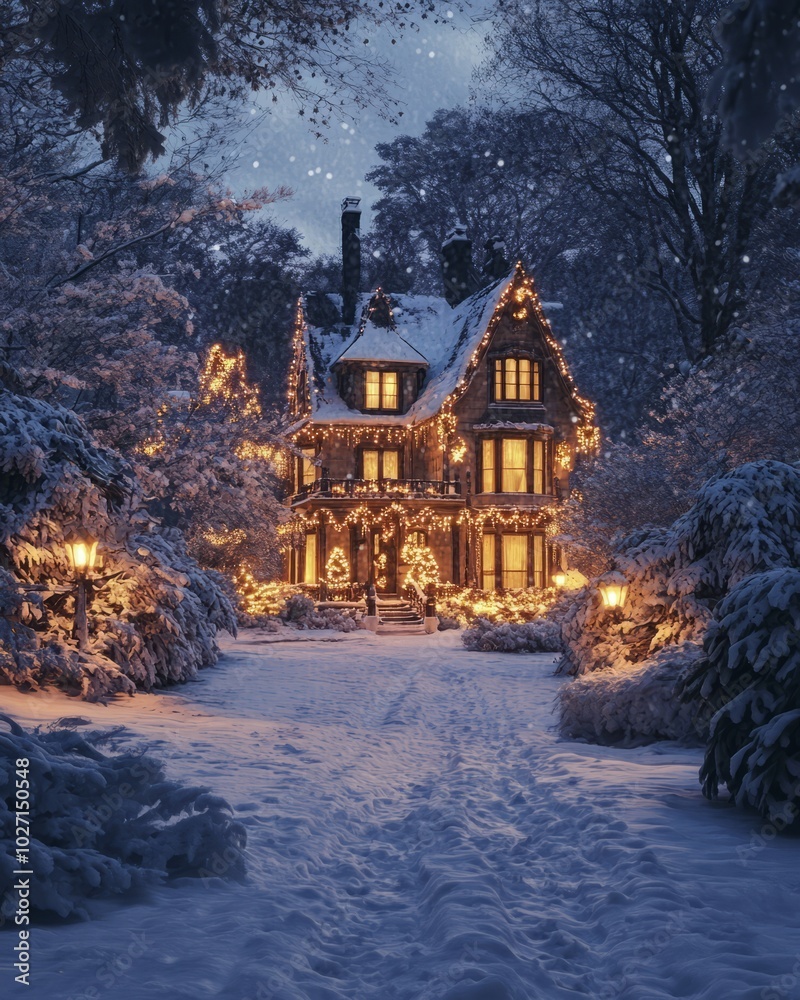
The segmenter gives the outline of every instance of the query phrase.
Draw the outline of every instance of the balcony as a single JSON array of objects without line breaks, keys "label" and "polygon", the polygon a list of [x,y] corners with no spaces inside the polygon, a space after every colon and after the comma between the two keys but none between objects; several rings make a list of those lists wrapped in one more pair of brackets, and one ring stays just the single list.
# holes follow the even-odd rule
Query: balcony
[{"label": "balcony", "polygon": [[333,479],[324,477],[302,486],[291,499],[291,505],[301,502],[311,497],[367,499],[371,498],[410,499],[456,498],[461,496],[462,486],[461,481],[439,481],[388,479],[366,480],[350,478],[342,479]]}]

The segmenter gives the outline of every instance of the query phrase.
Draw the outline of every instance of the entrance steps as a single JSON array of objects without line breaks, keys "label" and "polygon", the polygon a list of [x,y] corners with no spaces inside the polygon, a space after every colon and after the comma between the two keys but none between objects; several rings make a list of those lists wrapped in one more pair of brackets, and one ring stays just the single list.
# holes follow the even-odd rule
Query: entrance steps
[{"label": "entrance steps", "polygon": [[424,634],[424,625],[422,616],[406,600],[391,598],[380,598],[377,607],[379,621],[378,631],[385,634],[390,632],[406,634],[411,634],[415,633]]}]

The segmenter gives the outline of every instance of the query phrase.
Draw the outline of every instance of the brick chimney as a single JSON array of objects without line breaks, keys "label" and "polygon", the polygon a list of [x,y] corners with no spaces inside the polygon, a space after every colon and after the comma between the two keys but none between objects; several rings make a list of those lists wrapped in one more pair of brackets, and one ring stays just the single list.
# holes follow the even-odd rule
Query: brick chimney
[{"label": "brick chimney", "polygon": [[441,248],[444,291],[445,299],[453,308],[475,291],[476,285],[472,262],[472,243],[467,234],[467,227],[461,223],[457,223],[448,234]]},{"label": "brick chimney", "polygon": [[483,278],[494,280],[506,276],[510,268],[506,255],[506,249],[504,241],[500,237],[492,236],[484,243],[485,254],[483,266]]},{"label": "brick chimney", "polygon": [[360,197],[346,197],[342,203],[341,225],[342,229],[342,321],[350,326],[355,320],[356,308],[361,280],[360,220],[361,216]]}]

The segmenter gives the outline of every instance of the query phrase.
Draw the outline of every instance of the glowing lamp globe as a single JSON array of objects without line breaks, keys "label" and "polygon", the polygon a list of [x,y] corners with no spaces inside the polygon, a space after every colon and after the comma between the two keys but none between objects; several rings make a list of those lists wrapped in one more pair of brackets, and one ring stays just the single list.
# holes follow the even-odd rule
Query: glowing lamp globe
[{"label": "glowing lamp globe", "polygon": [[565,584],[567,579],[566,574],[562,571],[558,571],[552,574],[552,581],[554,585],[559,588],[563,587]]},{"label": "glowing lamp globe", "polygon": [[96,539],[84,532],[74,532],[65,539],[65,545],[70,564],[76,575],[80,577],[88,575],[94,569],[98,543]]},{"label": "glowing lamp globe", "polygon": [[605,575],[598,582],[598,587],[604,606],[608,608],[619,608],[623,607],[627,598],[628,588],[628,583],[625,577],[619,572],[613,572]]}]

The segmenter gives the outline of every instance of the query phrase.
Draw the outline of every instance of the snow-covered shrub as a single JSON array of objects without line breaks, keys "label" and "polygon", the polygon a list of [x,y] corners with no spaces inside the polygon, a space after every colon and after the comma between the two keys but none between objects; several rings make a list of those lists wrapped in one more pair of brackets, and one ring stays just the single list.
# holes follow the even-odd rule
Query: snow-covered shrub
[{"label": "snow-covered shrub", "polygon": [[547,615],[559,595],[555,589],[535,589],[497,592],[488,592],[472,588],[461,588],[446,584],[437,593],[437,612],[442,616],[455,619],[463,626],[469,626],[480,617],[491,621],[528,622]]},{"label": "snow-covered shrub", "polygon": [[526,623],[491,622],[485,619],[479,618],[472,627],[464,632],[461,638],[464,645],[468,650],[522,653],[561,652],[563,648],[561,640],[561,629],[557,624],[543,619]]},{"label": "snow-covered shrub", "polygon": [[706,657],[685,686],[685,697],[695,704],[700,699],[701,715],[711,716],[710,736],[701,775],[705,795],[715,797],[724,782],[737,803],[753,806],[771,820],[797,824],[800,813],[800,569],[781,568],[750,576],[735,586],[717,608],[705,640]]},{"label": "snow-covered shrub", "polygon": [[302,593],[291,595],[286,601],[280,616],[287,624],[303,624],[313,616],[315,611],[315,605],[313,600]]},{"label": "snow-covered shrub", "polygon": [[4,849],[0,854],[0,886],[13,882],[16,782],[20,759],[29,761],[25,776],[30,788],[30,864],[37,876],[32,880],[30,901],[34,911],[63,917],[89,917],[89,904],[94,899],[121,894],[137,886],[179,876],[243,878],[246,830],[232,818],[229,804],[204,788],[187,786],[166,778],[162,763],[138,752],[107,755],[73,731],[63,729],[41,734],[28,733],[7,717],[0,715],[0,837]]},{"label": "snow-covered shrub", "polygon": [[[32,611],[17,624],[13,619],[1,644],[7,667],[1,678],[30,688],[46,680],[93,699],[129,688],[122,675],[143,689],[188,679],[217,659],[215,635],[220,627],[235,632],[234,609],[213,576],[205,572],[187,554],[181,533],[174,529],[163,529],[145,512],[139,484],[129,465],[115,452],[96,446],[79,417],[62,407],[0,391],[0,557]],[[76,528],[88,529],[98,538],[102,567],[92,585],[89,620],[91,649],[79,655],[72,640],[73,580],[64,544],[65,537]],[[29,635],[16,626],[24,623],[37,634]],[[38,609],[30,604],[38,593]]]},{"label": "snow-covered shrub", "polygon": [[312,599],[303,594],[295,594],[288,598],[280,617],[287,625],[300,629],[331,629],[343,632],[349,632],[356,631],[359,626],[355,619],[355,611],[348,612],[335,608],[323,608],[317,611]]},{"label": "snow-covered shrub", "polygon": [[670,739],[700,741],[708,732],[692,707],[679,699],[681,683],[703,652],[699,645],[687,642],[678,647],[667,647],[639,665],[617,667],[576,678],[559,692],[560,730],[564,736],[605,744]]},{"label": "snow-covered shrub", "polygon": [[438,631],[457,630],[461,628],[461,624],[457,619],[440,614],[438,616],[439,620]]}]

